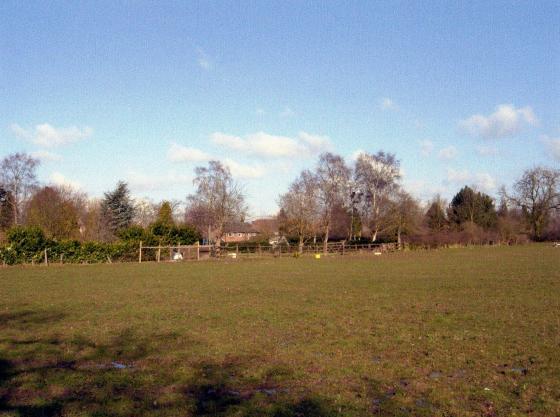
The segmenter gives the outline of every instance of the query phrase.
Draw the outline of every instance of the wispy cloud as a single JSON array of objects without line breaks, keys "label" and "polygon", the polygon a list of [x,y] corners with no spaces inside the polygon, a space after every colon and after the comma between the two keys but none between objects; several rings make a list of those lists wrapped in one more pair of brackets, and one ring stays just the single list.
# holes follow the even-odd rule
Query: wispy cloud
[{"label": "wispy cloud", "polygon": [[289,118],[295,116],[296,113],[289,107],[285,107],[279,114],[280,117],[285,118]]},{"label": "wispy cloud", "polygon": [[552,138],[548,136],[545,135],[541,137],[542,142],[544,143],[547,149],[547,150],[552,157],[558,161],[560,161],[560,138]]},{"label": "wispy cloud", "polygon": [[81,184],[77,181],[71,180],[67,178],[62,174],[59,172],[54,172],[50,175],[49,179],[52,184],[65,187],[69,187],[74,189],[77,190],[81,189]]},{"label": "wispy cloud", "polygon": [[434,148],[434,145],[432,141],[428,140],[423,140],[419,142],[420,148],[420,152],[422,156],[429,156],[432,152]]},{"label": "wispy cloud", "polygon": [[193,177],[189,174],[170,172],[163,174],[147,174],[135,171],[131,171],[126,175],[126,179],[133,191],[138,192],[156,191],[165,190],[177,186],[186,186],[184,187],[192,186]]},{"label": "wispy cloud", "polygon": [[473,136],[489,139],[496,139],[514,136],[520,132],[524,126],[529,125],[534,126],[538,124],[538,120],[535,115],[531,107],[515,108],[515,106],[507,104],[503,104],[496,107],[495,112],[487,116],[476,114],[471,116],[466,119],[459,122],[459,129]]},{"label": "wispy cloud", "polygon": [[196,48],[197,56],[197,62],[199,66],[200,67],[205,70],[209,70],[212,69],[213,65],[208,55],[202,48],[198,47]]},{"label": "wispy cloud", "polygon": [[223,162],[230,170],[233,177],[249,179],[254,178],[259,178],[264,176],[266,172],[265,168],[261,165],[254,165],[242,164],[228,158],[226,158]]},{"label": "wispy cloud", "polygon": [[54,147],[76,142],[91,136],[94,130],[90,127],[85,127],[81,128],[73,126],[62,128],[57,128],[47,123],[37,125],[33,128],[25,128],[15,123],[10,126],[13,133],[18,137],[22,139],[27,140],[39,146],[46,147]]},{"label": "wispy cloud", "polygon": [[379,106],[381,110],[388,111],[398,111],[399,107],[396,102],[392,99],[387,97],[385,97],[380,100]]},{"label": "wispy cloud", "polygon": [[448,161],[453,159],[458,155],[458,151],[453,145],[442,148],[438,153],[438,157],[439,159]]},{"label": "wispy cloud", "polygon": [[[266,170],[261,164],[246,164],[240,163],[230,158],[221,157],[209,154],[201,150],[194,148],[172,143],[167,153],[168,160],[172,162],[204,162],[212,160],[220,160],[229,168],[233,176],[237,178],[244,178],[249,179],[262,177],[266,174]],[[137,187],[144,191],[151,189],[155,189],[164,182],[168,184],[176,184],[186,178],[192,177],[177,176],[176,174],[169,174],[163,177],[144,176],[134,172],[130,174],[132,179]]]},{"label": "wispy cloud", "polygon": [[168,160],[175,162],[198,162],[210,160],[211,156],[203,151],[196,148],[188,147],[174,143],[172,143],[167,153]]},{"label": "wispy cloud", "polygon": [[40,151],[35,151],[30,153],[31,156],[42,161],[55,162],[62,161],[63,159],[61,155],[51,152],[43,150],[38,150]]},{"label": "wispy cloud", "polygon": [[216,145],[222,146],[248,155],[252,155],[264,158],[295,158],[315,155],[331,148],[331,140],[326,136],[316,135],[301,131],[296,137],[273,135],[263,132],[258,132],[241,137],[220,132],[216,132],[211,135],[211,141]]},{"label": "wispy cloud", "polygon": [[452,184],[457,186],[461,186],[469,184],[482,191],[490,193],[496,190],[497,184],[495,178],[488,173],[483,172],[475,173],[471,173],[467,170],[457,170],[449,168],[447,172],[447,178],[445,182],[448,184]]},{"label": "wispy cloud", "polygon": [[498,154],[498,150],[494,147],[486,146],[477,146],[476,149],[477,154],[481,156],[493,156]]}]

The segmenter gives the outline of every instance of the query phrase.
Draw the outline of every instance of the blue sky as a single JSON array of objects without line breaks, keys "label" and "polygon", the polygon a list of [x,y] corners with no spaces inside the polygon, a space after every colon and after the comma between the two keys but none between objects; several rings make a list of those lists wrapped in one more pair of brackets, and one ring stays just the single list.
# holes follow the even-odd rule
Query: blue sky
[{"label": "blue sky", "polygon": [[224,160],[244,187],[254,216],[275,213],[277,198],[302,168],[313,166],[320,151],[330,150],[345,156],[350,163],[357,150],[394,152],[402,162],[405,188],[424,200],[438,192],[448,198],[464,184],[472,184],[493,195],[501,184],[510,185],[524,169],[539,164],[560,168],[560,3],[556,1],[477,2],[421,1],[353,2],[349,1],[125,2],[40,2],[3,1],[0,5],[0,157],[22,150],[41,158],[40,178],[43,183],[70,183],[97,197],[121,179],[128,181],[136,197],[184,199],[192,190],[193,168],[211,158]]}]

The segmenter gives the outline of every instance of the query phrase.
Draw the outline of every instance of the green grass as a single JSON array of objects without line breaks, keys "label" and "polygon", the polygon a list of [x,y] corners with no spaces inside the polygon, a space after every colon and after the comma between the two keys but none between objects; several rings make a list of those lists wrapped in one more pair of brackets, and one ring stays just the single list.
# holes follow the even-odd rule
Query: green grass
[{"label": "green grass", "polygon": [[[254,260],[173,264],[122,264],[81,266],[21,267],[0,269],[0,415],[45,416],[125,416],[156,415],[183,416],[440,416],[560,416],[560,249],[539,245],[518,247],[481,248],[399,253],[380,257],[350,257]],[[114,368],[113,361],[127,366],[123,369]]]}]

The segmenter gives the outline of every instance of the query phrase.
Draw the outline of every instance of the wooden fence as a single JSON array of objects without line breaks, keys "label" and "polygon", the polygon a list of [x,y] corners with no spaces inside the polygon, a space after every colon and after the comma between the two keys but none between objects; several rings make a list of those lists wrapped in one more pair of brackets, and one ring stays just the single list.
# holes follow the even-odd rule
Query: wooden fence
[{"label": "wooden fence", "polygon": [[159,262],[202,260],[209,259],[230,259],[272,257],[291,257],[320,255],[324,256],[364,254],[380,254],[397,250],[397,243],[369,244],[350,244],[343,242],[327,243],[326,251],[323,244],[304,245],[300,253],[299,245],[229,245],[225,246],[207,245],[198,245],[152,246],[144,246],[140,243],[138,254],[138,262],[152,261]]}]

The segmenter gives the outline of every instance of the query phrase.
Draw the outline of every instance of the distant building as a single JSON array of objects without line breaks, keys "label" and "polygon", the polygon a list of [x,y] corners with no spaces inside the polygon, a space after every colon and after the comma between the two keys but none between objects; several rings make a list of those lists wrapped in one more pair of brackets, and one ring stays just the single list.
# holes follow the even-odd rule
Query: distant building
[{"label": "distant building", "polygon": [[252,225],[247,223],[238,223],[234,224],[225,226],[225,231],[223,239],[224,243],[232,243],[243,242],[251,240],[256,238],[260,234],[258,230]]}]

